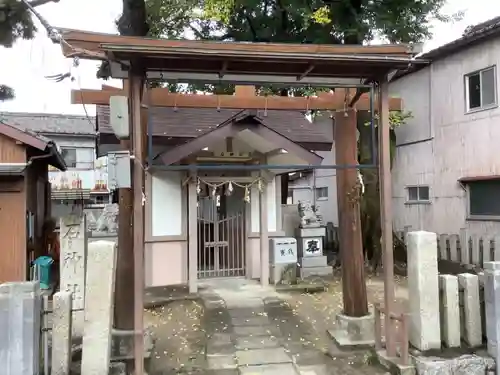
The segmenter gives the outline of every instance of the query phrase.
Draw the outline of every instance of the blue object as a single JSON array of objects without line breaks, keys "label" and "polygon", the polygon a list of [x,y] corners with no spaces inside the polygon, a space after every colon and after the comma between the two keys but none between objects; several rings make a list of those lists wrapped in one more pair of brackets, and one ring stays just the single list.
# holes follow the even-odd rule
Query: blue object
[{"label": "blue object", "polygon": [[35,259],[33,263],[36,269],[37,280],[39,280],[41,289],[50,289],[51,271],[51,266],[55,261],[49,256],[41,256]]}]

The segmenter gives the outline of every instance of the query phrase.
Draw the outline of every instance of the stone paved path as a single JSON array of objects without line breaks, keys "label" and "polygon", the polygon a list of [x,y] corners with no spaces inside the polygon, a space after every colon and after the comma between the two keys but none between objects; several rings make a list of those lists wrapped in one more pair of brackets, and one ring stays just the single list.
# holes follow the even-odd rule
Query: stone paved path
[{"label": "stone paved path", "polygon": [[383,370],[365,364],[358,366],[347,357],[340,361],[336,361],[323,351],[319,350],[312,345],[315,339],[310,333],[302,320],[298,319],[273,289],[264,289],[257,283],[242,279],[228,279],[203,282],[201,294],[205,304],[206,331],[208,338],[206,353],[208,374],[233,375],[239,374],[288,375],[366,374],[385,374]]}]

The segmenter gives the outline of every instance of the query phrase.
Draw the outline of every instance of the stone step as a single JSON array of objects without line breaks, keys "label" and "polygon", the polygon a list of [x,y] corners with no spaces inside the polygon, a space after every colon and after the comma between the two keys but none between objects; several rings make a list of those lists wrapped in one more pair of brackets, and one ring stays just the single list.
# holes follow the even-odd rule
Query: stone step
[{"label": "stone step", "polygon": [[300,260],[300,264],[302,268],[319,267],[324,267],[328,266],[327,257],[327,256],[322,255],[324,256],[314,256],[302,257]]},{"label": "stone step", "polygon": [[329,266],[325,266],[323,267],[317,267],[301,268],[300,271],[300,276],[303,280],[304,279],[311,276],[325,276],[332,275],[333,273],[333,268]]}]

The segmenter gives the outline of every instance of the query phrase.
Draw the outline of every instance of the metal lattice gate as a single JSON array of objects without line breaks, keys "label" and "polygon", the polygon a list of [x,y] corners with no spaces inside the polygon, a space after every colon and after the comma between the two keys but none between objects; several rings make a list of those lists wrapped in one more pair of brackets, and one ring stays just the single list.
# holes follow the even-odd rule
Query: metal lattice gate
[{"label": "metal lattice gate", "polygon": [[245,276],[245,251],[246,239],[244,206],[237,212],[229,213],[221,212],[218,202],[218,197],[200,197],[198,205],[198,278],[226,277]]}]

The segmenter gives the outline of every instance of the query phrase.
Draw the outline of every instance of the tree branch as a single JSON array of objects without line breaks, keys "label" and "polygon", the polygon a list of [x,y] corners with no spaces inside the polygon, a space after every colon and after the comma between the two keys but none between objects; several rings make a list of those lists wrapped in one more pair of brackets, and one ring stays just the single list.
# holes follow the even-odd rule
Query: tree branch
[{"label": "tree branch", "polygon": [[48,3],[55,2],[53,3],[57,3],[61,0],[33,0],[29,2],[32,7],[36,7],[47,4]]}]

